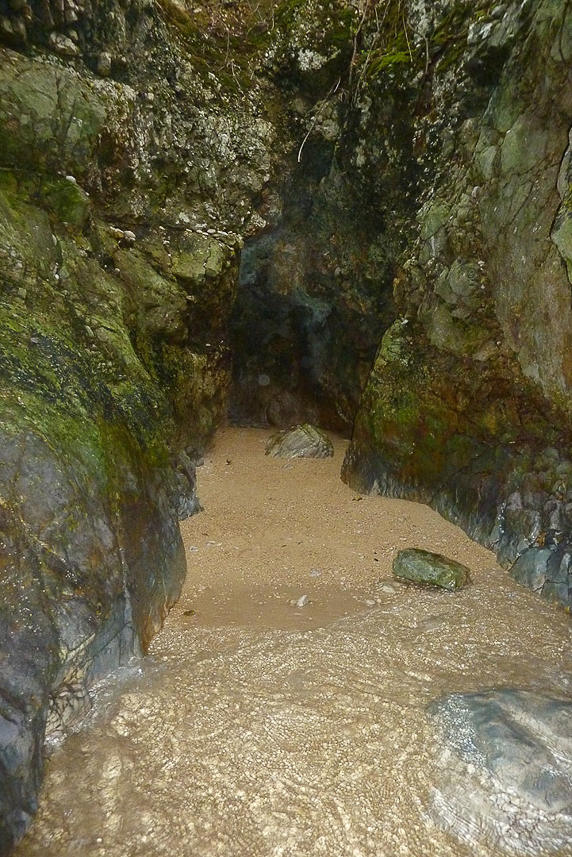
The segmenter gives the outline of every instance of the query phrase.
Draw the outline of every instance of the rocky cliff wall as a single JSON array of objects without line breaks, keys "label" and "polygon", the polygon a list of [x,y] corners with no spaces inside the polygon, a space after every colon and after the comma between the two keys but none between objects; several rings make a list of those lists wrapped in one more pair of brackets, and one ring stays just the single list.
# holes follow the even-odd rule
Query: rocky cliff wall
[{"label": "rocky cliff wall", "polygon": [[[411,55],[400,58],[389,30],[380,35],[380,64],[411,85],[409,115],[421,177],[415,218],[408,228],[408,241],[393,285],[398,317],[384,336],[357,417],[353,441],[344,466],[344,476],[354,487],[428,502],[487,546],[526,584],[569,607],[572,597],[570,538],[572,488],[569,450],[571,401],[569,332],[571,319],[569,230],[572,21],[571,4],[556,1],[478,5],[458,3],[410,4]],[[372,156],[369,134],[363,144]]]},{"label": "rocky cliff wall", "polygon": [[226,327],[236,288],[240,236],[254,230],[252,199],[268,176],[273,133],[255,94],[243,92],[234,66],[223,84],[213,72],[224,62],[224,54],[191,61],[193,40],[203,39],[196,21],[173,4],[1,3],[0,9],[0,356],[2,387],[0,398],[0,577],[3,585],[0,612],[0,851],[7,851],[27,826],[36,804],[45,735],[60,735],[89,703],[89,687],[97,679],[145,648],[179,592],[186,568],[177,520],[197,510],[194,463],[224,415],[231,368]]}]

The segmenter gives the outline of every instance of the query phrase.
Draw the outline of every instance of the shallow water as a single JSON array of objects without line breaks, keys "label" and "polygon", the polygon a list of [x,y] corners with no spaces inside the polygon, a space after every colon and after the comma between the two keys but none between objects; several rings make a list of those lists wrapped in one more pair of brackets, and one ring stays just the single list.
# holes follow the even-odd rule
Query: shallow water
[{"label": "shallow water", "polygon": [[[511,581],[489,554],[425,507],[381,498],[359,498],[338,480],[342,441],[334,461],[285,463],[263,457],[263,433],[233,430],[223,433],[199,478],[199,490],[208,511],[186,523],[184,533],[189,555],[189,577],[185,594],[156,641],[140,675],[101,687],[91,723],[70,738],[49,762],[40,811],[33,828],[17,850],[18,857],[137,857],[141,855],[252,857],[322,855],[329,857],[491,857],[529,853],[527,842],[506,836],[500,824],[471,830],[435,808],[435,787],[444,756],[425,705],[446,693],[513,686],[572,697],[569,616]],[[439,550],[470,565],[474,584],[455,594],[389,584],[391,557],[404,545]],[[305,593],[311,602],[301,609],[290,604]],[[567,846],[551,853],[572,855]]]}]

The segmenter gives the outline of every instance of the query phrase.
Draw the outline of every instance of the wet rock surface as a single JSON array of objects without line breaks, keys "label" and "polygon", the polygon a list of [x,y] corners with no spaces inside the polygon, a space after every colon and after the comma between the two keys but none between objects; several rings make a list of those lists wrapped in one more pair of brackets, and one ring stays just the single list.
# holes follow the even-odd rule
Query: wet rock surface
[{"label": "wet rock surface", "polygon": [[[570,95],[571,8],[550,2],[483,6],[474,18],[468,4],[417,5],[424,23],[414,39],[427,38],[426,51],[417,55],[418,66],[397,62],[396,36],[386,33],[383,58],[411,98],[410,131],[417,142],[415,163],[422,168],[415,187],[419,208],[406,227],[411,243],[397,262],[393,289],[398,318],[385,332],[358,411],[352,443],[344,467],[344,476],[355,489],[426,501],[494,551],[507,568],[523,555],[514,575],[546,596],[569,606],[571,588],[567,562],[570,528],[567,519],[572,362],[564,330],[570,323],[568,235]],[[363,149],[372,154],[373,131]],[[450,42],[446,33],[450,26],[456,34]]]},{"label": "wet rock surface", "polygon": [[434,814],[448,829],[455,829],[461,841],[474,846],[485,836],[498,841],[510,853],[527,855],[564,852],[569,845],[572,826],[572,777],[570,771],[572,759],[572,700],[529,691],[505,688],[470,694],[453,694],[435,702],[427,709],[436,721],[440,742],[447,747],[440,760],[432,801]]},{"label": "wet rock surface", "polygon": [[333,445],[325,432],[309,424],[303,424],[275,434],[270,437],[265,446],[265,451],[267,455],[280,458],[326,458],[334,455]]},{"label": "wet rock surface", "polygon": [[[89,688],[98,679],[141,653],[162,623],[165,613],[178,597],[186,566],[172,500],[174,492],[167,473],[150,468],[132,449],[117,442],[112,449],[96,445],[102,439],[91,436],[92,447],[63,462],[31,426],[17,434],[3,432],[0,471],[5,480],[2,501],[1,539],[2,571],[2,603],[0,607],[0,640],[3,653],[0,696],[0,769],[2,773],[0,845],[5,851],[23,833],[37,807],[37,791],[42,777],[44,738],[63,737],[74,721],[90,709]],[[91,459],[94,449],[109,456],[109,472]],[[121,509],[114,513],[111,500],[121,485]]]},{"label": "wet rock surface", "polygon": [[420,549],[411,549],[400,550],[393,561],[393,574],[397,579],[422,586],[424,585],[435,586],[451,591],[462,588],[470,583],[470,572],[467,566],[442,555]]}]

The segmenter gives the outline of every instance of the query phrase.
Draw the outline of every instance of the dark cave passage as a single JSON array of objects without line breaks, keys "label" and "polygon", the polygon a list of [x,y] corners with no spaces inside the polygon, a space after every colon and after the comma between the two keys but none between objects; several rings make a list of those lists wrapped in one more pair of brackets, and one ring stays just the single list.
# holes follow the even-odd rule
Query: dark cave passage
[{"label": "dark cave passage", "polygon": [[388,238],[382,213],[373,207],[364,218],[364,204],[350,177],[343,173],[327,140],[307,141],[300,164],[293,164],[282,187],[261,206],[269,221],[266,230],[246,241],[242,253],[237,296],[229,326],[234,366],[229,411],[231,421],[237,424],[285,426],[300,421],[314,422],[346,435],[350,434],[358,403],[383,334],[396,317],[391,288],[395,269],[395,243]]}]

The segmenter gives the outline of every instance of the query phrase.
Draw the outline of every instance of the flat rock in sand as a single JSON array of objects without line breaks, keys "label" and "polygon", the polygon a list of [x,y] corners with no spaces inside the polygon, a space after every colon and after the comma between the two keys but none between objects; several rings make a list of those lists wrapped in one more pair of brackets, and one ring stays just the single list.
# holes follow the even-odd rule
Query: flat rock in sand
[{"label": "flat rock in sand", "polygon": [[399,551],[393,562],[393,574],[397,579],[424,586],[436,586],[451,591],[464,587],[471,582],[469,569],[461,563],[439,554],[420,549],[411,548]]},{"label": "flat rock in sand", "polygon": [[321,430],[309,424],[303,424],[279,432],[271,436],[266,445],[266,454],[273,457],[288,458],[325,458],[333,456],[334,452],[333,446],[327,435]]}]

